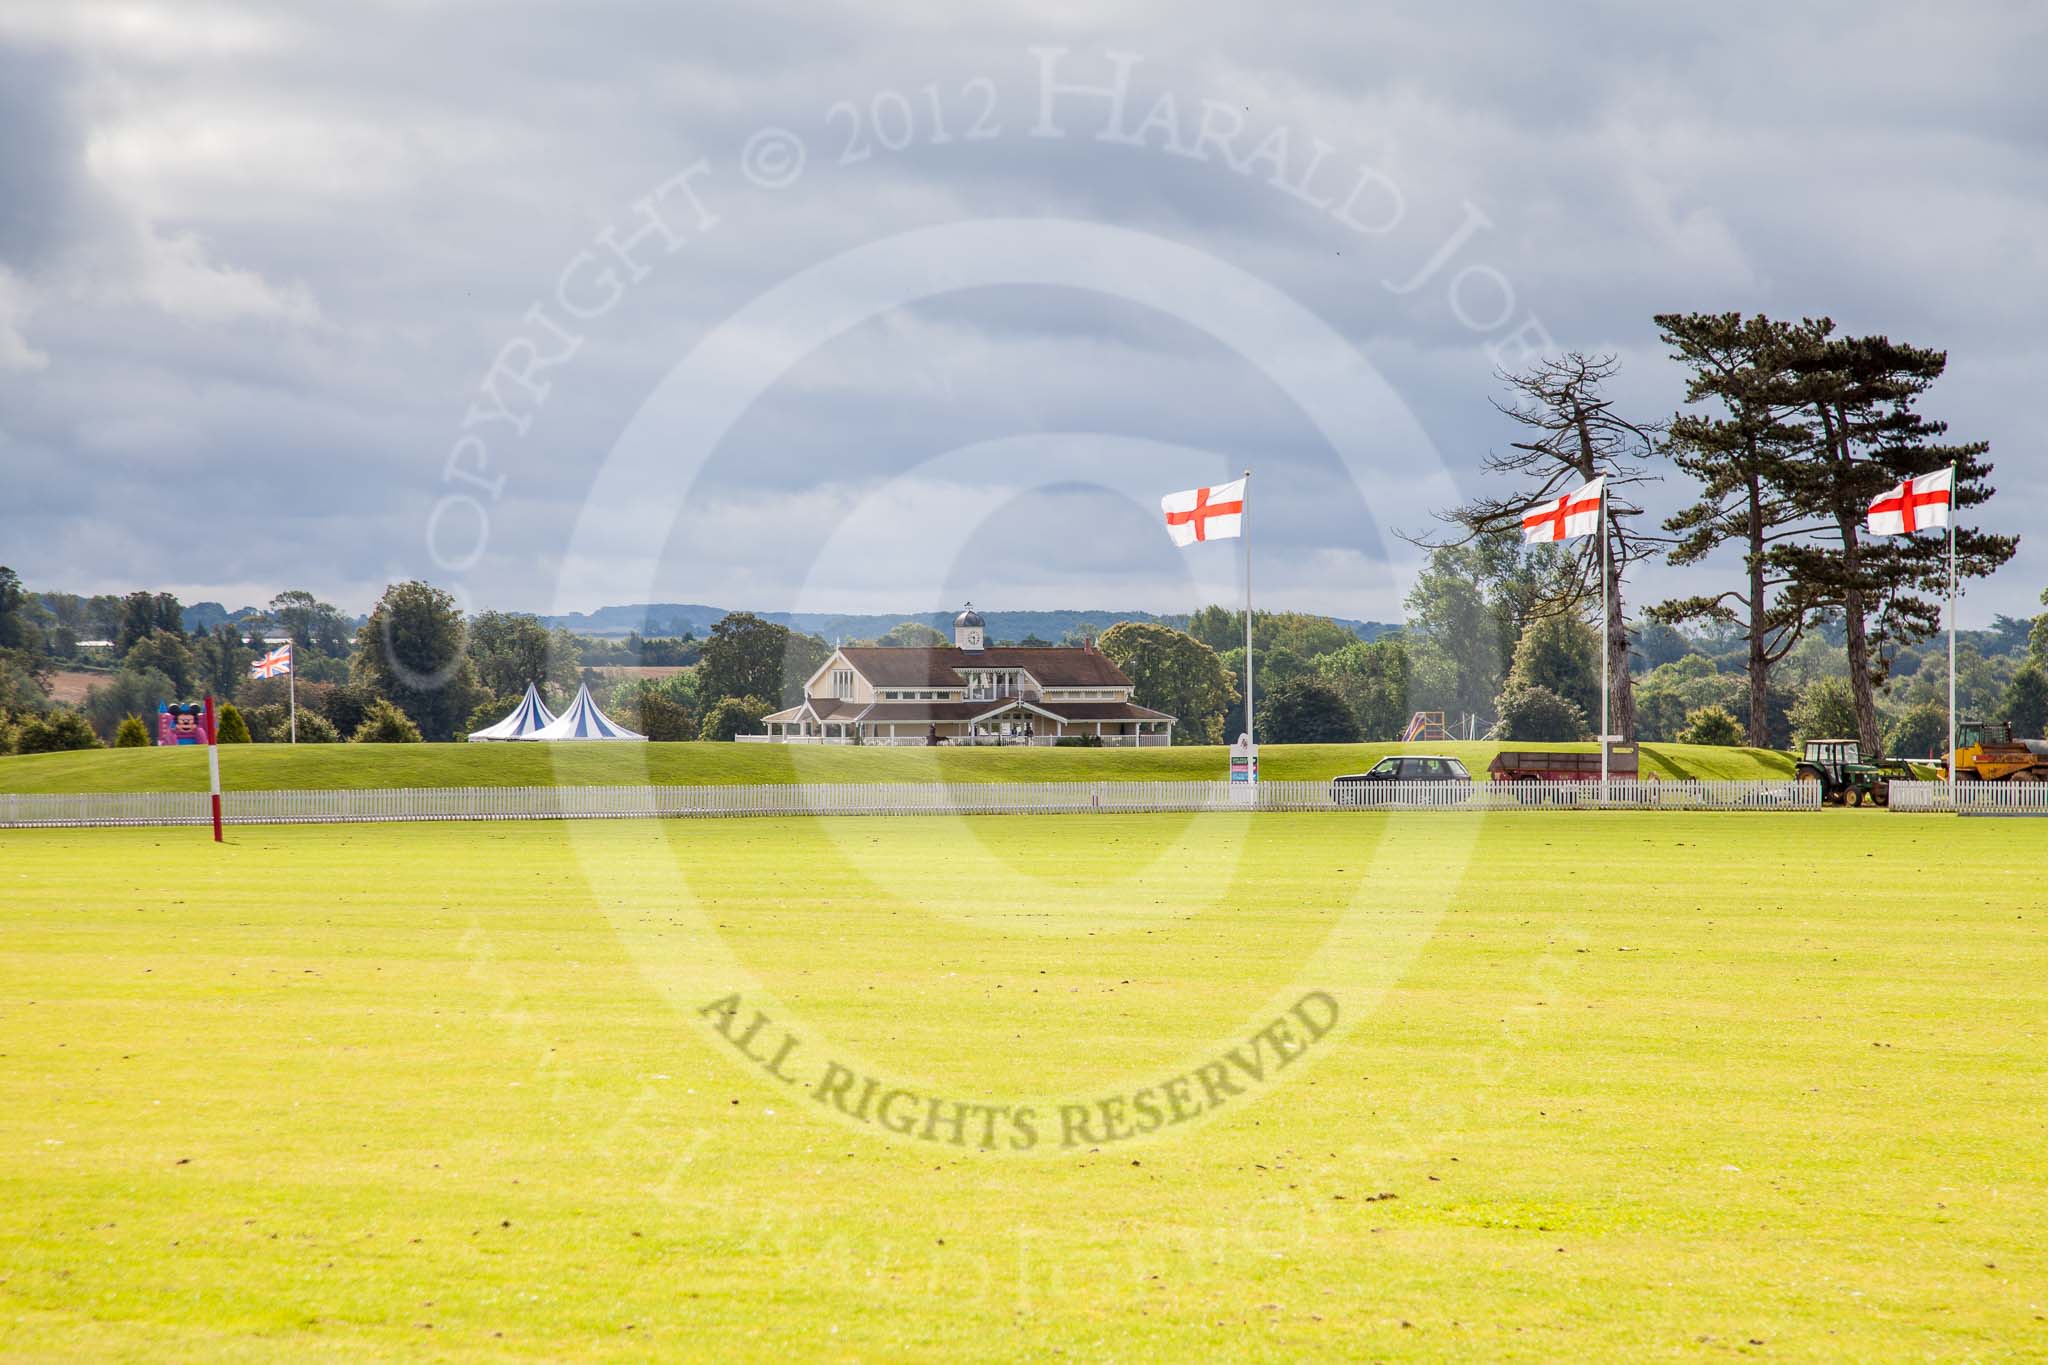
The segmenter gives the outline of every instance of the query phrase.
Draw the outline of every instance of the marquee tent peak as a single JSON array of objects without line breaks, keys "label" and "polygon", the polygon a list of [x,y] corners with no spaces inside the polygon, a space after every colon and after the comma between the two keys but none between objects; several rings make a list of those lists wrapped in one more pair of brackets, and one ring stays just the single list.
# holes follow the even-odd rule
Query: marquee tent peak
[{"label": "marquee tent peak", "polygon": [[534,684],[529,683],[519,704],[510,714],[497,723],[470,734],[467,738],[472,742],[525,740],[535,738],[540,731],[556,719],[545,705]]},{"label": "marquee tent peak", "polygon": [[620,726],[603,712],[591,697],[587,684],[579,687],[576,697],[560,716],[528,737],[536,741],[595,740],[645,741],[646,736]]}]

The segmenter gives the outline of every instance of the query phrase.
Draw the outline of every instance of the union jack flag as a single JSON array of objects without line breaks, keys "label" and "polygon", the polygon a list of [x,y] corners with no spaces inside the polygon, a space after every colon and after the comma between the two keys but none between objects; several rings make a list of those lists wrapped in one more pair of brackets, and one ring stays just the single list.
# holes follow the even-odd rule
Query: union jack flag
[{"label": "union jack flag", "polygon": [[251,663],[251,677],[265,678],[292,673],[292,645],[288,641]]}]

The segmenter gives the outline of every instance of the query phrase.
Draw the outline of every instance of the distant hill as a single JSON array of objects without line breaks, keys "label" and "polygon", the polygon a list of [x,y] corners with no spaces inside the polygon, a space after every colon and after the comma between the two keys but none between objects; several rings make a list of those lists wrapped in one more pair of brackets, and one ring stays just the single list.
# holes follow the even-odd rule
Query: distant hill
[{"label": "distant hill", "polygon": [[262,611],[255,607],[244,607],[231,613],[221,603],[209,601],[182,606],[181,627],[189,634],[210,632],[215,626],[228,622],[238,622],[262,616]]},{"label": "distant hill", "polygon": [[[587,636],[620,637],[636,632],[643,636],[669,636],[690,633],[702,638],[729,610],[700,604],[655,603],[604,607],[592,612],[540,617],[544,624]],[[1098,634],[1120,621],[1154,622],[1184,628],[1188,616],[1126,610],[984,611],[990,639],[1012,641],[1032,636],[1055,642],[1085,634]],[[899,623],[912,620],[949,633],[954,611],[871,614],[763,612],[754,613],[766,620],[831,641],[877,637]],[[1400,628],[1388,623],[1329,618],[1368,641]]]},{"label": "distant hill", "polygon": [[[604,606],[592,612],[537,617],[548,628],[560,627],[582,636],[621,639],[634,632],[644,637],[693,635],[701,639],[733,609],[688,602]],[[1032,636],[1056,643],[1102,632],[1120,621],[1154,622],[1184,628],[1188,615],[1102,609],[1098,610],[984,611],[990,640],[1012,642]],[[764,619],[835,643],[842,640],[876,638],[904,621],[921,622],[949,635],[955,611],[858,614],[756,611]],[[216,600],[183,605],[180,625],[189,634],[205,634],[224,622],[242,623],[265,616],[262,608],[248,605],[232,611]],[[1395,624],[1331,617],[1334,622],[1369,642],[1401,628]],[[359,614],[347,619],[359,626],[365,617]]]}]

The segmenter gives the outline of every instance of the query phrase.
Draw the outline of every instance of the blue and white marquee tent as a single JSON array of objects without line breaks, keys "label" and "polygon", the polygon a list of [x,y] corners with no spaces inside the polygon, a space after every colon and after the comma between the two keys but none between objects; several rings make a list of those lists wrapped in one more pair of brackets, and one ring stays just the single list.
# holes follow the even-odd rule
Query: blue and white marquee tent
[{"label": "blue and white marquee tent", "polygon": [[647,737],[624,728],[605,715],[591,697],[586,685],[580,687],[576,697],[563,713],[541,729],[525,737],[536,741],[577,740],[609,740],[644,741]]},{"label": "blue and white marquee tent", "polygon": [[529,683],[524,696],[513,712],[502,720],[484,729],[471,733],[467,738],[472,742],[526,740],[536,738],[539,731],[556,719],[545,705],[533,684]]}]

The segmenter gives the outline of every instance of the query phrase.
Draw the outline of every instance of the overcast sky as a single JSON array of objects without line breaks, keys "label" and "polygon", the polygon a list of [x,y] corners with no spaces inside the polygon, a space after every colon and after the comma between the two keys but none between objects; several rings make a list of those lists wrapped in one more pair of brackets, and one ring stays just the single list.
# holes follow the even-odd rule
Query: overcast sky
[{"label": "overcast sky", "polygon": [[[2040,4],[1401,5],[1021,4],[348,3],[0,0],[0,557],[38,589],[165,589],[238,607],[300,585],[361,611],[392,578],[429,577],[475,605],[545,610],[657,599],[770,609],[929,610],[969,597],[986,606],[1185,609],[1236,590],[1229,547],[1172,550],[1158,524],[1157,494],[1254,469],[1255,584],[1261,604],[1395,620],[1413,559],[1392,533],[1422,530],[1511,433],[1488,405],[1494,366],[1533,345],[1619,354],[1627,410],[1664,418],[1681,396],[1649,318],[1690,308],[1811,315],[1949,350],[1951,370],[1925,407],[1991,447],[2000,491],[1985,520],[2028,535],[2019,559],[1966,604],[1965,623],[2039,611],[2048,541],[2021,509],[2048,507],[2048,341],[2048,109],[2037,69],[2048,32]],[[1638,573],[1631,605],[1716,582],[1721,567]],[[1667,511],[1686,491],[1672,481],[1648,499]]]}]

